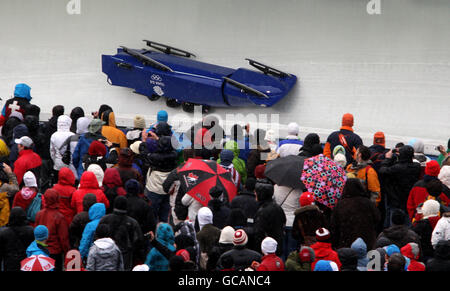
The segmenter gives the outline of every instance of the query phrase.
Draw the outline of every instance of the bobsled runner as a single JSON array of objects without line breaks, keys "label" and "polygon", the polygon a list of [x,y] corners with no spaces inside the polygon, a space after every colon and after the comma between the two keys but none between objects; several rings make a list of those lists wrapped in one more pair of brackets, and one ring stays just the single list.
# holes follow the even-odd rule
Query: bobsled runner
[{"label": "bobsled runner", "polygon": [[116,55],[102,55],[102,71],[107,75],[109,84],[134,89],[136,93],[147,96],[151,100],[156,100],[162,97],[167,98],[167,106],[172,107],[183,106],[184,111],[193,112],[195,105],[203,105],[205,113],[211,107],[235,107],[254,106],[271,107],[288,94],[298,80],[296,76],[281,71],[251,59],[246,59],[257,71],[244,68],[234,69],[193,60],[194,54],[177,48],[147,40],[144,40],[147,46],[154,50],[144,49],[133,49],[123,46],[118,49]]}]

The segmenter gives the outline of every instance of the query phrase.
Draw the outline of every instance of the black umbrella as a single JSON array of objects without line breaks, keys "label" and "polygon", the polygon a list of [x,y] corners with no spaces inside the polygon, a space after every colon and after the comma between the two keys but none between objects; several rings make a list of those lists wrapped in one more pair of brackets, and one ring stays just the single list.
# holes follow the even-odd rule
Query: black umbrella
[{"label": "black umbrella", "polygon": [[268,162],[266,166],[265,172],[265,176],[269,179],[275,183],[280,186],[285,186],[290,187],[296,189],[300,189],[304,190],[306,189],[301,179],[304,163],[305,157],[291,155],[285,157],[276,159]]}]

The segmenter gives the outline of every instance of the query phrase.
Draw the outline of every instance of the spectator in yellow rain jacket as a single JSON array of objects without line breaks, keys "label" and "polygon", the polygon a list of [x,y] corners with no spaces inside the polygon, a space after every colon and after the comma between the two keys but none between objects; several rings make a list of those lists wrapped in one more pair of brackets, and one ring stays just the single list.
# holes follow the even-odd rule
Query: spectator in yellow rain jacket
[{"label": "spectator in yellow rain jacket", "polygon": [[113,143],[114,147],[117,148],[117,152],[119,152],[119,149],[126,148],[128,147],[128,142],[125,133],[120,130],[116,127],[115,116],[113,111],[108,110],[101,115],[102,121],[106,123],[102,128],[101,134],[109,141]]}]

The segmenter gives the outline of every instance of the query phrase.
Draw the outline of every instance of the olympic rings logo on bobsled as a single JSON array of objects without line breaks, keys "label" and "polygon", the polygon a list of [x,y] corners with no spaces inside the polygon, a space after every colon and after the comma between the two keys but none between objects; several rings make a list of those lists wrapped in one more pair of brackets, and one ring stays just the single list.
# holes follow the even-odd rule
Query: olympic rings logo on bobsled
[{"label": "olympic rings logo on bobsled", "polygon": [[162,77],[158,75],[154,74],[151,76],[151,79],[158,82],[162,82]]}]

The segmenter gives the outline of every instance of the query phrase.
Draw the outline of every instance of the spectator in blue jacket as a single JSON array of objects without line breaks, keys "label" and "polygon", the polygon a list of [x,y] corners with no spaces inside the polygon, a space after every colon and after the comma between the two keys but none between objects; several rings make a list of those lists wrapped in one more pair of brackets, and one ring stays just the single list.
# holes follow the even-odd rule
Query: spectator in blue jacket
[{"label": "spectator in blue jacket", "polygon": [[30,245],[27,249],[26,252],[27,257],[29,257],[35,255],[41,255],[45,256],[50,257],[50,254],[47,248],[48,247],[46,243],[48,238],[49,234],[48,228],[44,225],[39,225],[34,229],[34,233],[35,239]]},{"label": "spectator in blue jacket", "polygon": [[[160,243],[166,247],[173,253],[176,249],[174,245],[174,233],[172,228],[169,224],[165,223],[160,223],[157,228],[156,235],[156,240]],[[150,271],[168,271],[169,267],[169,260],[163,255],[154,247],[148,254],[145,264],[149,265]]]},{"label": "spectator in blue jacket", "polygon": [[82,259],[87,258],[91,246],[94,241],[94,235],[101,218],[105,216],[106,210],[104,203],[95,203],[89,210],[89,217],[91,221],[87,224],[83,232],[79,248]]}]

